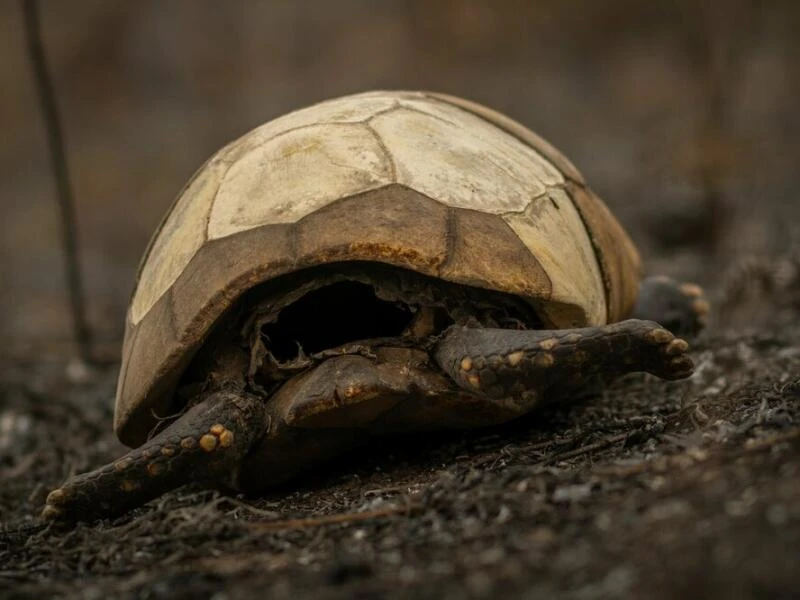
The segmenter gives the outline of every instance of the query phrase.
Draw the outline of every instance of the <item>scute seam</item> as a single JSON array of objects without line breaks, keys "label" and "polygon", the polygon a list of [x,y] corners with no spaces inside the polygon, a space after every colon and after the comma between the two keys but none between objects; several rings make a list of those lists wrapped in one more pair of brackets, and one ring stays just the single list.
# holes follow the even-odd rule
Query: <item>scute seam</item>
[{"label": "scute seam", "polygon": [[[235,161],[228,161],[223,156],[238,142],[240,137],[220,149],[200,166],[180,190],[173,200],[169,208],[165,213],[149,240],[137,269],[136,275],[128,306],[128,312],[130,316],[133,300],[138,291],[141,275],[156,241],[160,236],[163,228],[179,202],[201,173],[206,171],[214,162],[219,163],[227,166],[219,181],[221,182]],[[210,203],[208,212],[204,218],[203,236],[198,250],[208,241],[208,224],[220,185],[214,192],[215,196]],[[142,321],[156,303],[174,284],[174,281],[155,301],[145,313],[138,319],[137,324]]]},{"label": "scute seam", "polygon": [[289,246],[288,250],[290,254],[290,262],[292,266],[292,270],[298,269],[299,261],[299,229],[300,229],[299,225],[305,217],[296,222],[289,224],[289,231],[288,238]]},{"label": "scute seam", "polygon": [[[424,97],[428,100],[448,107],[457,109],[465,113],[478,118],[504,132],[517,140],[533,151],[544,162],[548,164],[556,171],[561,174],[564,179],[572,181],[574,180],[549,158],[539,149],[514,132],[491,121],[484,116],[480,114],[467,109],[454,103],[449,102],[430,93],[426,93]],[[579,180],[574,183],[581,183]]]},{"label": "scute seam", "polygon": [[572,186],[566,186],[564,190],[574,205],[588,236],[596,258],[603,283],[606,300],[606,309],[608,322],[612,322],[612,314],[613,308],[611,304],[611,291],[612,283],[609,269],[602,251],[598,243],[595,235],[578,203],[573,199],[573,188],[577,186],[584,187],[581,184],[573,182]]},{"label": "scute seam", "polygon": [[455,256],[456,246],[458,238],[458,228],[457,209],[453,207],[448,207],[447,214],[445,238],[446,246],[444,259],[437,269],[437,273],[440,277],[451,264]]},{"label": "scute seam", "polygon": [[155,243],[162,231],[164,226],[178,203],[186,191],[196,180],[201,172],[204,172],[209,165],[226,149],[235,142],[231,142],[206,160],[202,164],[182,187],[173,199],[169,207],[162,217],[154,232],[149,239],[137,268],[135,279],[128,305],[130,312],[130,307],[138,289],[140,279],[143,269],[149,258],[153,247]]},{"label": "scute seam", "polygon": [[556,190],[560,190],[568,193],[569,186],[566,181],[562,183],[554,185],[549,185],[545,184],[545,191],[532,197],[524,207],[518,210],[511,210],[498,214],[502,217],[510,215],[521,215],[528,211],[528,210],[535,201],[550,196],[551,191]]},{"label": "scute seam", "polygon": [[236,161],[232,161],[226,164],[226,168],[219,178],[219,184],[215,190],[213,198],[209,204],[209,208],[207,212],[204,216],[203,239],[203,245],[209,241],[209,231],[211,215],[217,202],[218,196],[223,183],[232,167]]},{"label": "scute seam", "polygon": [[405,110],[426,116],[427,117],[435,119],[453,126],[457,126],[457,124],[439,115],[427,112],[419,108],[405,104],[401,100],[398,104],[397,110]]},{"label": "scute seam", "polygon": [[166,296],[165,300],[167,304],[169,315],[170,330],[174,339],[179,339],[179,335],[177,329],[177,311],[174,302],[173,286],[170,286],[163,295]]},{"label": "scute seam", "polygon": [[391,152],[378,132],[373,128],[369,122],[364,122],[365,126],[374,137],[377,143],[385,155],[385,158],[389,165],[390,177],[392,183],[386,185],[390,185],[397,182],[397,167]]},{"label": "scute seam", "polygon": [[362,120],[357,122],[369,125],[372,121],[378,117],[393,111],[401,106],[400,102],[396,100],[390,107],[380,110]]},{"label": "scute seam", "polygon": [[295,126],[276,133],[270,137],[258,140],[245,149],[244,152],[248,153],[263,145],[295,132],[318,127],[331,125],[334,126],[356,126],[364,124],[364,121],[319,121]]}]

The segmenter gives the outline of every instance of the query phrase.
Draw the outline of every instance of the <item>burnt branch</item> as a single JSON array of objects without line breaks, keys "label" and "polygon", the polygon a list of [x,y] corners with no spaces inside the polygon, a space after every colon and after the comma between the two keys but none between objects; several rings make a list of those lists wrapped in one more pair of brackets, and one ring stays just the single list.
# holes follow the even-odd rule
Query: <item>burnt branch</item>
[{"label": "burnt branch", "polygon": [[69,177],[60,117],[56,103],[54,87],[47,66],[41,35],[38,0],[22,0],[25,33],[27,47],[43,117],[48,141],[51,167],[56,187],[62,234],[62,242],[73,332],[80,358],[85,362],[91,362],[91,337],[86,314],[86,304],[82,274],[80,266],[75,205]]}]

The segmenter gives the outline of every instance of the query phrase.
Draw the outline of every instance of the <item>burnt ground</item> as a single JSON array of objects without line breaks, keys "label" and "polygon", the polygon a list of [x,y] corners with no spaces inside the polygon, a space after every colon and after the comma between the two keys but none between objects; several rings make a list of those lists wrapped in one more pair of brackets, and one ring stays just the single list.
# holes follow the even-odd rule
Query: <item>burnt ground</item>
[{"label": "burnt ground", "polygon": [[19,363],[4,370],[0,424],[3,529],[0,533],[0,596],[7,598],[75,597],[92,598],[274,597],[279,598],[463,597],[664,598],[679,597],[796,598],[800,552],[800,349],[798,261],[788,255],[762,270],[750,265],[745,289],[729,278],[726,293],[737,298],[737,311],[719,291],[715,296],[729,315],[740,314],[727,327],[719,324],[693,346],[698,372],[688,381],[667,384],[648,376],[632,375],[600,393],[573,403],[550,407],[517,422],[493,429],[386,441],[333,464],[330,468],[260,498],[237,497],[185,487],[124,517],[65,530],[42,529],[35,518],[48,491],[68,475],[115,458],[123,450],[110,431],[115,365],[85,373],[61,364]]}]

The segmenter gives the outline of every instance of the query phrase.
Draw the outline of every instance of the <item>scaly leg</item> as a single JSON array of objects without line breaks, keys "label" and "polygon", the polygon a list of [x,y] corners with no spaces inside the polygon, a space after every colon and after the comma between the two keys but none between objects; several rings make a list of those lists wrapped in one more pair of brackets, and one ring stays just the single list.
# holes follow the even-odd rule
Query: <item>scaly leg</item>
[{"label": "scaly leg", "polygon": [[680,379],[690,375],[694,365],[687,354],[688,344],[654,322],[631,319],[623,322],[602,326],[563,330],[520,330],[452,328],[437,345],[435,355],[437,362],[463,389],[493,398],[520,397],[534,404],[545,394],[555,395],[580,387],[590,377],[599,376],[606,380],[630,372],[645,371],[666,379]]},{"label": "scaly leg", "polygon": [[189,410],[162,432],[116,461],[90,472],[74,476],[48,495],[41,517],[46,520],[69,522],[79,520],[85,521],[122,514],[170,490],[191,482],[198,481],[226,484],[233,480],[245,455],[264,432],[266,425],[264,401],[253,396],[226,391],[220,391],[212,394]]}]

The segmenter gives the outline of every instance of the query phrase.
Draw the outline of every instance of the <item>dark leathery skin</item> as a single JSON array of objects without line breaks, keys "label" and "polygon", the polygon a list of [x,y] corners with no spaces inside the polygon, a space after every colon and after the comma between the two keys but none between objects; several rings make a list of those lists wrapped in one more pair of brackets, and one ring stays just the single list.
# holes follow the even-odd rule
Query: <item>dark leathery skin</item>
[{"label": "dark leathery skin", "polygon": [[590,377],[612,378],[630,372],[645,371],[666,379],[683,379],[692,373],[693,363],[687,354],[688,344],[654,322],[633,319],[609,325],[565,330],[520,330],[451,328],[435,348],[435,356],[438,363],[463,389],[496,398],[529,394],[541,395],[549,390],[579,389]]},{"label": "dark leathery skin", "polygon": [[235,391],[219,391],[211,394],[190,409],[164,431],[116,461],[90,472],[73,477],[48,495],[41,517],[46,520],[68,522],[79,520],[85,521],[122,514],[172,489],[194,481],[202,481],[220,485],[230,484],[245,455],[264,432],[266,427],[264,400]]},{"label": "dark leathery skin", "polygon": [[644,279],[640,284],[638,298],[632,314],[633,318],[645,320],[656,320],[675,335],[696,336],[705,326],[710,307],[702,289],[696,284],[677,281],[665,276],[654,276]]}]

